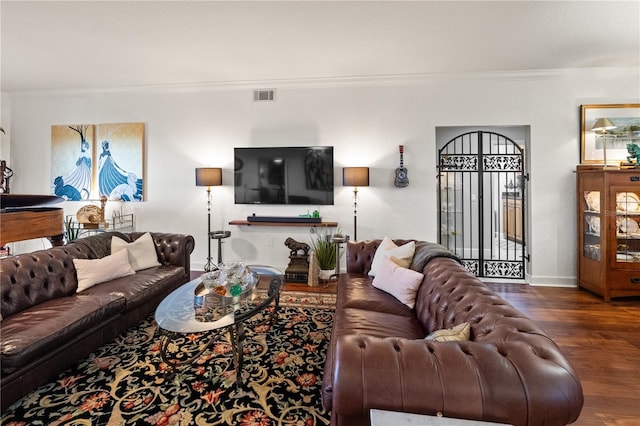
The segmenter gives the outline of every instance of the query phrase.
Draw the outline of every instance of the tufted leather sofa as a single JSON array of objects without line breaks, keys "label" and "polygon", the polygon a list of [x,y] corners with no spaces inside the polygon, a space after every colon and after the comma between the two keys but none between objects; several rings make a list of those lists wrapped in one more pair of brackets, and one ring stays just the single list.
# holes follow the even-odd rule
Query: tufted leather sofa
[{"label": "tufted leather sofa", "polygon": [[1,373],[1,404],[5,407],[52,378],[125,330],[148,316],[165,296],[190,279],[190,255],[194,248],[193,236],[165,233],[151,233],[161,265],[139,271],[134,274],[103,283],[77,293],[77,281],[73,258],[96,259],[110,254],[111,237],[115,235],[128,242],[134,241],[144,233],[121,234],[115,231],[76,240],[66,245],[6,258],[0,260],[1,320],[0,327]]},{"label": "tufted leather sofa", "polygon": [[[460,264],[450,253],[433,256],[423,265],[411,265],[425,275],[419,288],[415,308],[411,309],[388,294],[372,286],[372,279],[367,275],[380,240],[347,243],[347,272],[339,275],[335,319],[323,378],[323,403],[326,410],[331,412],[331,425],[370,425],[369,409],[380,409],[477,420],[521,426],[549,426],[570,424],[577,419],[583,404],[582,388],[576,374],[553,341],[531,320],[493,292]],[[450,328],[464,322],[471,322],[471,341],[438,343],[423,340],[426,335],[438,329]],[[432,243],[417,242],[416,257],[421,247]],[[396,245],[405,244],[407,240],[395,240]]]}]

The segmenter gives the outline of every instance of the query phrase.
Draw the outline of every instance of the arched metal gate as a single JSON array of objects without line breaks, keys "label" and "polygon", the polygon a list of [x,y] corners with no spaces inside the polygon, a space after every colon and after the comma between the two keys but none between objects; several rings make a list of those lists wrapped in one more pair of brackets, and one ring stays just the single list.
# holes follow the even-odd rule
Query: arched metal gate
[{"label": "arched metal gate", "polygon": [[524,180],[529,178],[525,172],[524,149],[508,137],[496,133],[484,131],[475,131],[460,135],[449,141],[439,152],[439,234],[440,244],[448,248],[461,258],[466,268],[477,276],[492,278],[506,278],[523,279],[525,272],[525,213],[526,205]]}]

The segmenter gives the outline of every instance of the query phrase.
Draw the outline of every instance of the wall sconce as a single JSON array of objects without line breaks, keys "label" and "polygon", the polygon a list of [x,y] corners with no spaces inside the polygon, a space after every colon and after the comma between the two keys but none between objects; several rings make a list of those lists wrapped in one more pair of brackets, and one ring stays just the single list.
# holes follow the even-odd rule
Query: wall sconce
[{"label": "wall sconce", "polygon": [[617,127],[607,118],[599,118],[591,129],[595,132],[601,132],[603,139],[603,148],[604,164],[604,168],[607,168],[606,143],[606,135],[608,130],[614,129]]},{"label": "wall sconce", "polygon": [[195,168],[195,182],[196,186],[207,186],[207,201],[208,223],[207,242],[208,240],[208,254],[207,261],[204,267],[204,271],[207,272],[214,270],[211,255],[211,186],[218,186],[222,185],[222,168]]},{"label": "wall sconce", "polygon": [[354,236],[353,241],[357,241],[357,201],[358,187],[364,187],[369,186],[369,167],[343,167],[343,186],[354,186],[354,199]]}]

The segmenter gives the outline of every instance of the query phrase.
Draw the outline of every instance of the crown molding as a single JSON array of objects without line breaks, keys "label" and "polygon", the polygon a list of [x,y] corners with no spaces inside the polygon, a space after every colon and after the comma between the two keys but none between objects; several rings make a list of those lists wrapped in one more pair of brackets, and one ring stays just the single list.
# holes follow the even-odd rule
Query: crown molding
[{"label": "crown molding", "polygon": [[528,81],[557,80],[564,79],[568,76],[591,75],[595,74],[599,75],[623,72],[635,72],[640,74],[640,66],[623,67],[573,68],[507,71],[467,72],[423,74],[410,74],[330,77],[259,80],[233,81],[223,81],[146,85],[138,85],[114,87],[53,89],[26,91],[2,92],[12,98],[71,97],[104,95],[124,93],[185,93],[194,92],[268,89],[299,89],[380,86],[404,86],[437,84],[454,81],[487,81],[491,80],[510,81]]}]

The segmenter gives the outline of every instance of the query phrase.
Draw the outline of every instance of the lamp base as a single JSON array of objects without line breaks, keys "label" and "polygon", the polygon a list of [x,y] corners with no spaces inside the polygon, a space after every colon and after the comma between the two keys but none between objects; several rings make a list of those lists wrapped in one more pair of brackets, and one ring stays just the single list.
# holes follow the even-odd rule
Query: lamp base
[{"label": "lamp base", "polygon": [[212,262],[212,258],[210,257],[209,257],[203,269],[205,273],[206,272],[210,272],[218,270],[218,266]]}]

